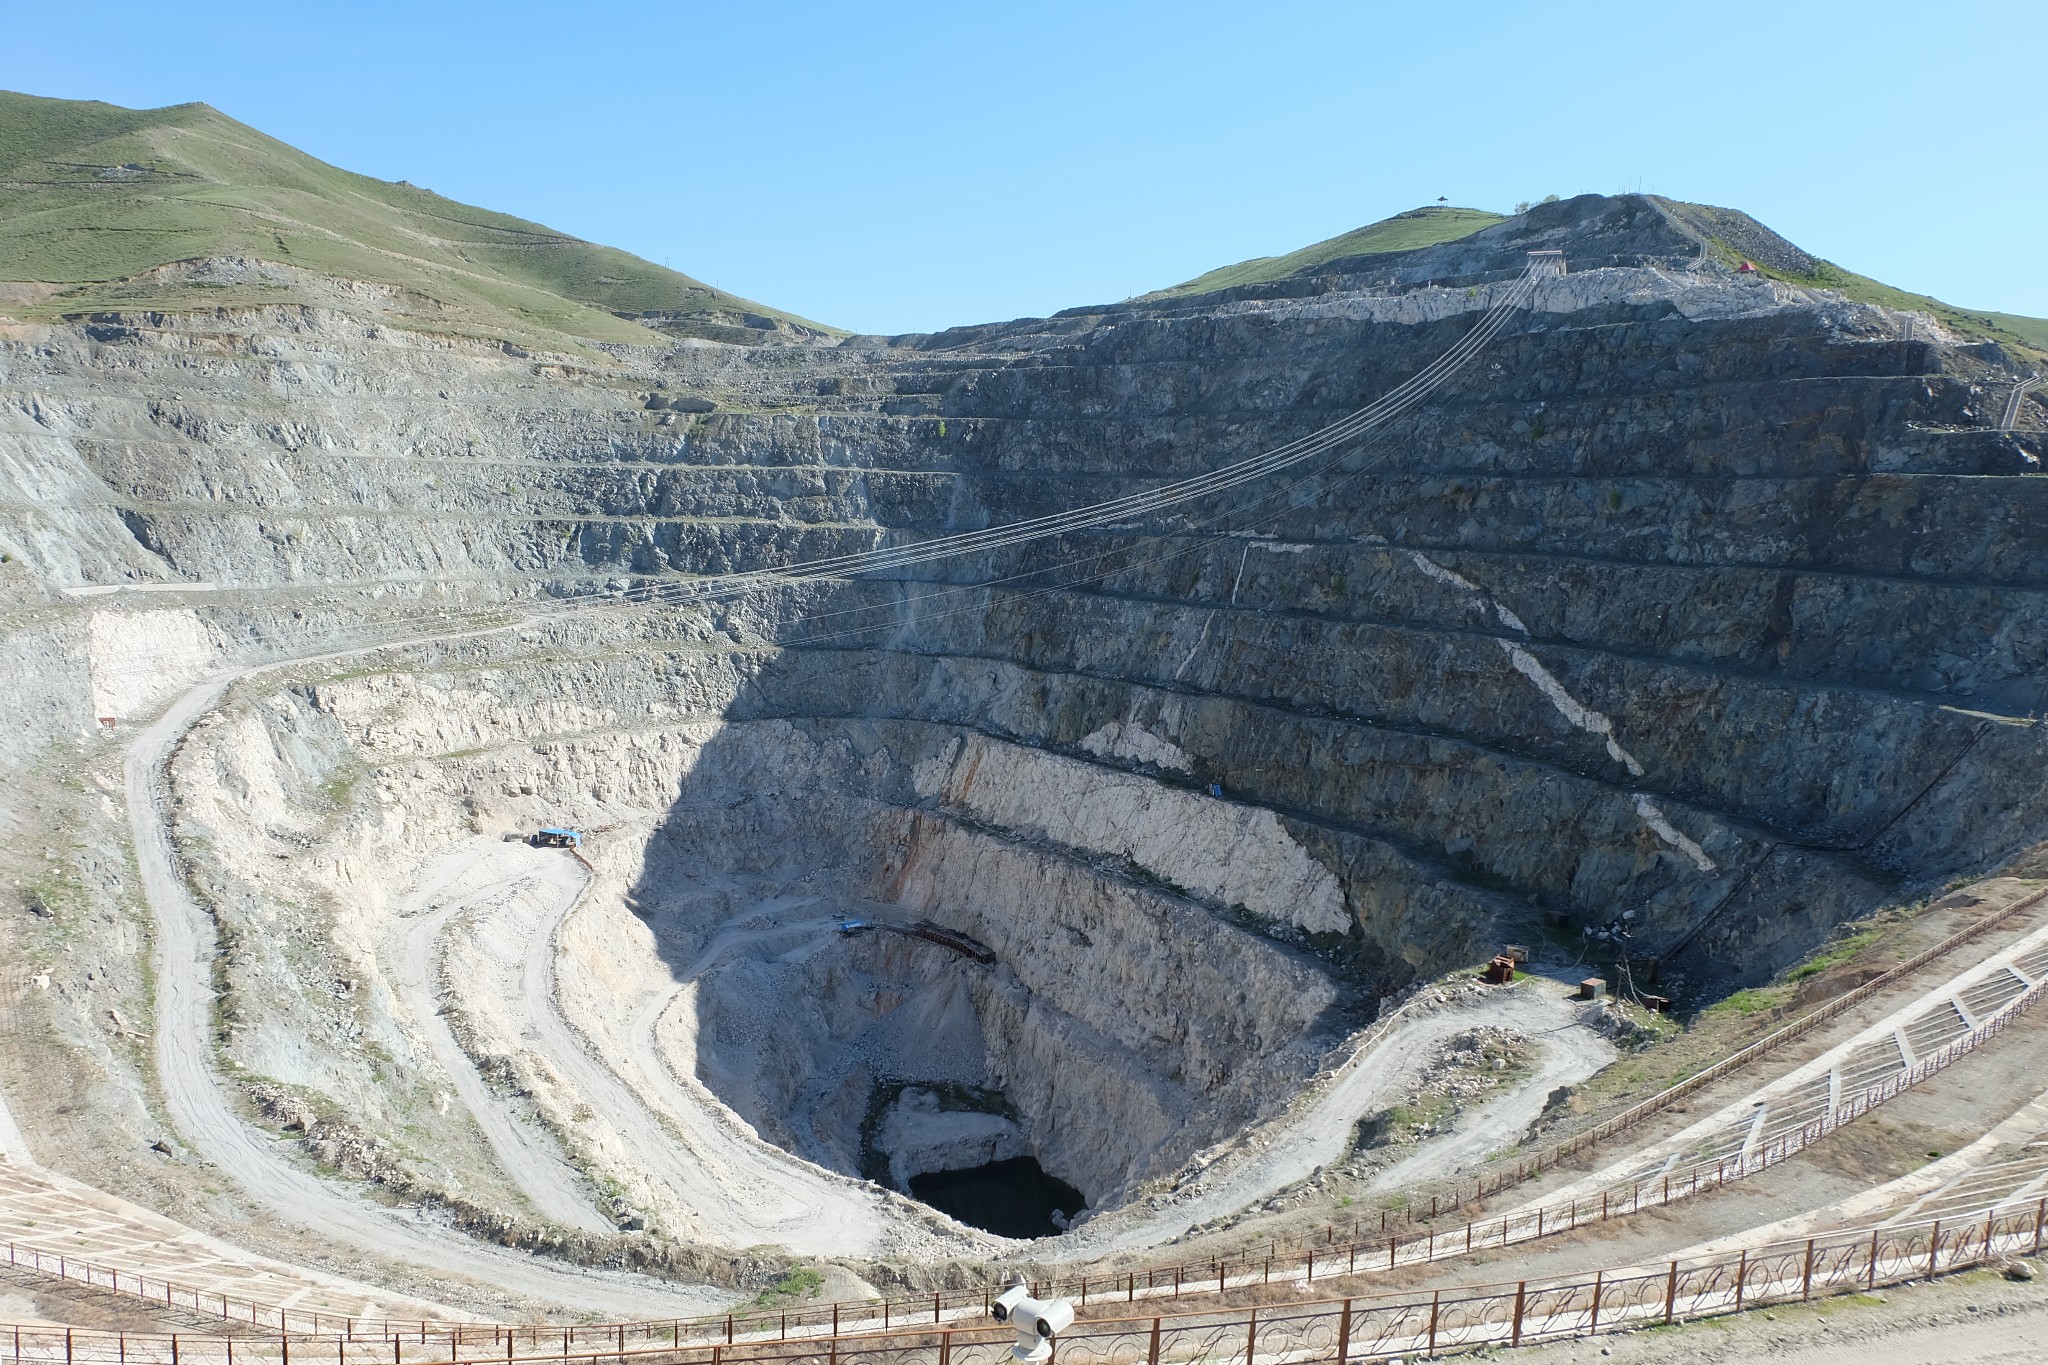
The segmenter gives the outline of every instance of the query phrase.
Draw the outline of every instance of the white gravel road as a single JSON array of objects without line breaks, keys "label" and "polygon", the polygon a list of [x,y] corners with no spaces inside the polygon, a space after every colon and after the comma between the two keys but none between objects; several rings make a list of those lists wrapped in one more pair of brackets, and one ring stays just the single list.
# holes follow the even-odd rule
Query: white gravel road
[{"label": "white gravel road", "polygon": [[571,1305],[602,1314],[663,1316],[711,1312],[736,1300],[730,1291],[623,1274],[594,1272],[485,1244],[401,1211],[377,1207],[294,1162],[279,1142],[240,1121],[210,1063],[213,928],[176,871],[157,785],[165,760],[187,730],[236,681],[283,665],[236,669],[191,688],[133,740],[126,764],[127,799],[141,883],[156,922],[156,1063],[170,1119],[183,1139],[283,1220],[306,1228],[323,1239],[475,1281],[546,1304]]},{"label": "white gravel road", "polygon": [[547,1134],[522,1119],[509,1103],[491,1092],[440,1011],[437,939],[450,920],[466,911],[481,909],[531,876],[531,871],[516,868],[507,875],[479,882],[476,860],[460,845],[428,861],[385,936],[385,963],[408,1010],[460,1100],[476,1121],[500,1167],[542,1216],[569,1228],[598,1233],[613,1232],[613,1224],[596,1210],[586,1181]]},{"label": "white gravel road", "polygon": [[1089,1222],[1061,1240],[1053,1256],[1093,1255],[1154,1245],[1264,1199],[1348,1155],[1358,1121],[1397,1104],[1421,1082],[1424,1071],[1443,1044],[1459,1033],[1486,1026],[1516,1029],[1537,1044],[1529,1073],[1517,1084],[1462,1116],[1452,1133],[1423,1142],[1414,1153],[1379,1173],[1373,1186],[1385,1189],[1449,1176],[1481,1164],[1489,1154],[1519,1141],[1554,1089],[1584,1081],[1615,1058],[1616,1050],[1605,1036],[1583,1024],[1563,982],[1526,976],[1515,986],[1455,997],[1439,1008],[1407,1012],[1294,1106],[1286,1120],[1268,1126],[1158,1208],[1139,1206]]},{"label": "white gravel road", "polygon": [[[183,1138],[283,1217],[350,1246],[479,1280],[539,1300],[618,1315],[704,1312],[731,1300],[724,1292],[627,1275],[590,1272],[476,1242],[412,1215],[371,1205],[292,1160],[281,1143],[239,1120],[210,1064],[212,926],[176,873],[156,785],[168,753],[234,681],[283,665],[239,669],[192,688],[133,741],[126,772],[131,819],[143,886],[157,921],[158,1065],[171,1118]],[[586,874],[568,858],[520,859],[519,875],[539,879],[560,908],[527,943],[519,980],[530,1041],[590,1103],[647,1137],[644,1159],[698,1211],[701,1232],[738,1245],[781,1244],[812,1253],[902,1253],[927,1236],[883,1192],[816,1168],[763,1141],[673,1066],[656,1038],[661,1020],[690,982],[735,950],[815,927],[809,923],[736,923],[715,937],[681,982],[655,996],[620,1002],[632,1037],[614,1058],[563,1015],[557,980],[560,926],[577,908]],[[1613,1059],[1611,1044],[1578,1022],[1560,984],[1537,979],[1404,1017],[1308,1095],[1164,1205],[1123,1210],[1031,1248],[1037,1256],[1069,1261],[1156,1244],[1257,1202],[1344,1156],[1359,1119],[1399,1102],[1442,1042],[1483,1024],[1516,1028],[1540,1043],[1530,1075],[1384,1174],[1383,1181],[1413,1181],[1454,1173],[1518,1139],[1554,1087],[1579,1082]],[[493,1101],[433,1008],[433,941],[460,904],[442,904],[405,927],[395,949],[405,996],[506,1169],[534,1202],[565,1222],[592,1216],[559,1154]],[[436,870],[434,878],[483,888],[498,879],[487,840]],[[965,1230],[964,1242],[1001,1243]]]}]

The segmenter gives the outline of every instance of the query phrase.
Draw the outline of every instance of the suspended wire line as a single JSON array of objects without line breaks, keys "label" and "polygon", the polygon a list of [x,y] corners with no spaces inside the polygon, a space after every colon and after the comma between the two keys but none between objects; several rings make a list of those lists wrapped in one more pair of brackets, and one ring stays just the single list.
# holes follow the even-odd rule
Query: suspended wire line
[{"label": "suspended wire line", "polygon": [[1386,395],[1324,428],[1233,464],[1122,497],[982,530],[931,538],[910,544],[829,557],[796,565],[642,586],[617,595],[632,601],[689,603],[728,599],[768,584],[792,584],[846,577],[1005,547],[1163,511],[1266,476],[1351,443],[1413,409],[1451,379],[1504,329],[1512,315],[1529,301],[1538,280],[1556,272],[1555,257],[1535,259],[1506,293],[1456,345]]},{"label": "suspended wire line", "polygon": [[[667,605],[688,606],[731,600],[764,588],[799,586],[960,557],[1105,526],[1160,512],[1238,487],[1321,456],[1350,450],[1432,396],[1491,343],[1532,297],[1537,283],[1564,270],[1558,253],[1531,253],[1529,266],[1456,344],[1381,398],[1312,433],[1218,469],[1117,498],[989,528],[783,566],[639,585],[622,590],[590,589],[523,606],[508,601],[487,606],[394,613],[379,624],[386,629],[415,622],[439,627],[435,634],[388,640],[389,647],[426,643],[453,633],[447,627],[469,627],[469,633],[529,624],[569,611]],[[970,593],[1127,553],[1114,549],[1067,563],[871,604],[793,616],[778,623],[784,627],[865,611],[899,610],[920,600]],[[1200,551],[1198,544],[1010,597],[1019,602]],[[1252,507],[1280,499],[1327,471],[1326,465],[1253,502]],[[806,638],[808,644],[873,631],[873,624]],[[310,632],[304,639],[340,639],[350,628]],[[1226,513],[1194,522],[1190,529],[1213,525]]]}]

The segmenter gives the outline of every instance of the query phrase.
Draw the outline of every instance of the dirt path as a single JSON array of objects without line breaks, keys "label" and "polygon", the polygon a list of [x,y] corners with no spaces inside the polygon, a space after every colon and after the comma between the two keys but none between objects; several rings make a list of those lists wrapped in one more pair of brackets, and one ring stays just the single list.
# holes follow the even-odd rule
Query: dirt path
[{"label": "dirt path", "polygon": [[[569,1228],[601,1234],[615,1231],[612,1223],[595,1209],[586,1181],[547,1135],[522,1120],[509,1103],[490,1092],[441,1012],[437,940],[451,918],[476,908],[532,873],[522,868],[490,881],[476,849],[461,844],[430,860],[421,872],[414,893],[401,903],[386,938],[388,967],[402,999],[460,1100],[478,1124],[498,1164],[542,1216]],[[538,861],[546,858],[541,852],[514,845]]]},{"label": "dirt path", "polygon": [[760,924],[758,911],[750,910],[715,932],[697,958],[672,988],[655,993],[632,1017],[628,1063],[638,1075],[642,1089],[675,1116],[690,1116],[694,1126],[720,1134],[722,1154],[742,1178],[770,1189],[787,1206],[823,1213],[855,1242],[887,1243],[887,1229],[906,1220],[875,1187],[822,1169],[762,1140],[753,1130],[682,1067],[660,1041],[660,1029],[670,1010],[690,1008],[688,988],[736,951],[783,941],[801,942],[807,937],[822,940],[836,925],[837,915]]},{"label": "dirt path", "polygon": [[376,1207],[297,1164],[276,1141],[240,1121],[212,1068],[210,1057],[213,942],[211,923],[178,876],[156,782],[167,757],[192,724],[216,703],[232,683],[282,665],[236,669],[193,687],[133,740],[126,764],[126,791],[141,885],[155,919],[156,1065],[170,1119],[184,1140],[282,1218],[331,1241],[463,1277],[547,1304],[566,1304],[613,1315],[704,1313],[734,1301],[727,1291],[627,1275],[587,1271],[484,1244],[405,1212]]},{"label": "dirt path", "polygon": [[[566,858],[547,875],[562,904],[543,931],[529,938],[521,972],[522,1009],[535,1047],[588,1103],[632,1142],[638,1163],[692,1211],[697,1235],[729,1245],[782,1245],[799,1254],[853,1256],[914,1255],[939,1257],[997,1250],[1004,1242],[967,1228],[939,1234],[934,1217],[868,1184],[826,1171],[766,1142],[699,1084],[681,1079],[663,1057],[655,1031],[662,1017],[698,978],[736,950],[808,933],[822,941],[834,921],[826,918],[746,928],[752,910],[717,931],[681,980],[613,1002],[606,1018],[571,1018],[559,977],[574,961],[559,948],[572,916],[595,912],[585,899],[586,874]],[[608,1026],[619,1017],[632,1021],[623,1039]]]},{"label": "dirt path", "polygon": [[444,1307],[314,1269],[279,1262],[199,1232],[131,1202],[30,1164],[0,1160],[0,1240],[60,1251],[73,1260],[141,1272],[190,1288],[252,1302],[283,1304],[342,1317],[414,1319],[464,1317]]},{"label": "dirt path", "polygon": [[[1831,1203],[1737,1233],[1683,1247],[1672,1253],[1679,1258],[1712,1256],[1743,1247],[1790,1241],[1828,1230],[1940,1216],[1960,1210],[1928,1206],[1947,1192],[1960,1192],[1956,1202],[1965,1210],[1979,1210],[2008,1200],[2039,1177],[2042,1163],[2038,1160],[2015,1163],[2012,1159],[2048,1131],[2048,1092],[2043,1092],[1964,1148],[1909,1173]],[[2008,1181],[1982,1179],[2003,1170],[2013,1171]]]},{"label": "dirt path", "polygon": [[[807,1213],[829,1227],[828,1211],[785,1202],[763,1188],[731,1187],[719,1177],[723,1154],[712,1150],[717,1138],[698,1125],[666,1123],[622,1077],[603,1063],[562,1012],[557,980],[560,928],[582,898],[587,874],[565,857],[541,874],[558,906],[539,932],[529,938],[522,966],[522,1011],[535,1046],[588,1105],[631,1139],[648,1176],[669,1188],[696,1217],[695,1234],[735,1245],[806,1242]],[[857,1234],[850,1237],[849,1255],[869,1250]]]},{"label": "dirt path", "polygon": [[1465,1114],[1451,1134],[1425,1142],[1417,1152],[1380,1173],[1375,1187],[1430,1180],[1461,1171],[1518,1142],[1554,1088],[1583,1081],[1615,1058],[1616,1050],[1605,1037],[1582,1023],[1561,982],[1527,976],[1515,987],[1457,999],[1442,1008],[1405,1018],[1346,1063],[1286,1119],[1271,1126],[1161,1208],[1111,1215],[1073,1231],[1046,1254],[1061,1259],[1139,1248],[1175,1237],[1198,1225],[1235,1212],[1309,1176],[1349,1153],[1358,1121],[1395,1104],[1417,1086],[1436,1051],[1453,1036],[1486,1025],[1522,1031],[1539,1045],[1529,1074],[1512,1089]]},{"label": "dirt path", "polygon": [[1680,1326],[1578,1339],[1488,1355],[1528,1365],[1750,1365],[1764,1360],[1776,1365],[2034,1365],[2048,1359],[2048,1289],[2041,1280],[2012,1284],[1983,1271],[1883,1292],[1710,1319]]}]

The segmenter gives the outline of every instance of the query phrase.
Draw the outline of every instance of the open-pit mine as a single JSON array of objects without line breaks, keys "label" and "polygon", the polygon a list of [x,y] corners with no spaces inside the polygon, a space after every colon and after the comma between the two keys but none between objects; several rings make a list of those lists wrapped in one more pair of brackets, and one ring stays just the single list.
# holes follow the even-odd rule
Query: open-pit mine
[{"label": "open-pit mine", "polygon": [[35,130],[5,192],[0,282],[0,761],[0,1319],[0,1359],[74,1361],[625,1359],[969,1365],[1011,1349],[987,1310],[1013,1275],[1080,1312],[1059,1348],[1072,1361],[1360,1361],[1668,1321],[2032,1255],[2048,1168],[2035,1001],[2047,983],[2048,407],[2032,342],[1835,270],[1740,213],[1636,194],[1404,217],[1435,244],[1332,255],[1286,273],[918,336],[850,336],[610,252],[633,300],[512,271],[496,295],[475,282],[522,250],[603,250],[418,191],[351,176],[408,264],[227,232],[220,249],[37,274],[29,243],[231,175],[206,149],[262,138],[201,106],[74,116],[13,95],[0,114]]}]

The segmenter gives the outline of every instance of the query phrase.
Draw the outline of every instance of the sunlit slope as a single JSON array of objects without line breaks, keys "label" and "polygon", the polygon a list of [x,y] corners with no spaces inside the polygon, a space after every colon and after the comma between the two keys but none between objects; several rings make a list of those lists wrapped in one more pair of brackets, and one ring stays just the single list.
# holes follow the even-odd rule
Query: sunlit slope
[{"label": "sunlit slope", "polygon": [[199,103],[145,110],[0,92],[0,279],[71,286],[36,304],[42,312],[273,302],[293,292],[288,284],[220,274],[196,281],[173,263],[229,257],[278,262],[327,276],[391,287],[433,305],[414,310],[423,324],[509,336],[557,333],[588,340],[650,341],[647,324],[682,333],[712,328],[762,332],[770,321],[812,325],[618,250],[579,240],[526,220],[456,202],[406,183],[381,181],[329,165]]},{"label": "sunlit slope", "polygon": [[1213,270],[1159,293],[1165,296],[1190,295],[1282,279],[1349,257],[1412,250],[1458,240],[1505,219],[1503,215],[1472,208],[1426,207],[1406,212],[1283,255],[1256,258]]},{"label": "sunlit slope", "polygon": [[[1961,307],[1884,284],[1807,253],[1741,211],[1653,196],[1649,198],[1714,261],[1731,270],[1748,261],[1762,274],[1811,287],[1836,290],[1853,299],[1908,311],[1926,311],[1957,332],[1993,340],[2023,353],[2048,355],[2048,319]],[[1283,255],[1257,258],[1222,267],[1147,297],[1158,298],[1191,296],[1301,276],[1342,273],[1349,266],[1380,268],[1390,261],[1362,262],[1361,257],[1383,257],[1466,240],[1497,224],[1514,225],[1525,221],[1477,209],[1433,206],[1412,210]]]}]

